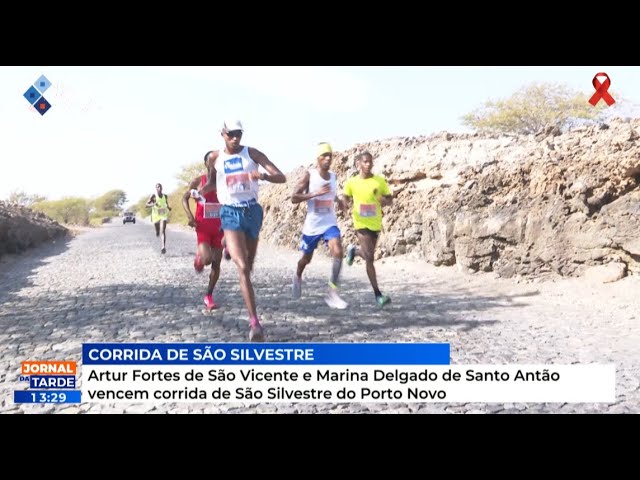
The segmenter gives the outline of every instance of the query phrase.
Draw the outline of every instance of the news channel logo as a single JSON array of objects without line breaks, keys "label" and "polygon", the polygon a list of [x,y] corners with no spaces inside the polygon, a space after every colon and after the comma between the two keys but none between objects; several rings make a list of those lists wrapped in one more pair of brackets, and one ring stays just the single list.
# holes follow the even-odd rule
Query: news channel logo
[{"label": "news channel logo", "polygon": [[29,388],[25,390],[14,390],[14,403],[81,403],[81,392],[77,389],[77,365],[75,361],[22,361],[21,366],[21,374],[19,378],[20,382],[29,382]]},{"label": "news channel logo", "polygon": [[44,92],[51,86],[51,82],[42,74],[27,90],[23,95],[25,98],[31,105],[42,117],[51,107],[51,105],[44,96]]}]

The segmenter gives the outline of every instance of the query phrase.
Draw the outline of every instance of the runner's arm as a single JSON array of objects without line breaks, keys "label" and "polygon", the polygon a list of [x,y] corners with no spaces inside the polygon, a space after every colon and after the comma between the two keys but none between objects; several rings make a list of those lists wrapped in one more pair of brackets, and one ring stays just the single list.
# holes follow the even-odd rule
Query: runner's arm
[{"label": "runner's arm", "polygon": [[389,194],[385,195],[376,195],[377,199],[381,205],[382,206],[387,206],[392,205],[393,201],[393,196],[392,194]]},{"label": "runner's arm", "polygon": [[155,202],[155,194],[152,194],[149,198],[149,199],[145,205],[146,207],[150,207],[154,206]]},{"label": "runner's arm", "polygon": [[342,208],[348,209],[351,205],[352,201],[352,193],[350,183],[348,179],[344,186],[342,194],[337,196],[338,202],[342,204]]},{"label": "runner's arm", "polygon": [[182,197],[182,205],[188,218],[190,222],[195,220],[195,219],[190,209],[189,200],[191,193],[190,193],[192,189],[197,189],[200,182],[200,178],[195,178],[190,184],[187,190]]},{"label": "runner's arm", "polygon": [[352,201],[352,197],[344,194],[338,196],[338,201],[343,203],[347,208],[351,206]]},{"label": "runner's arm", "polygon": [[374,194],[376,198],[382,206],[388,206],[392,204],[393,200],[393,195],[389,188],[388,183],[384,180],[382,180],[381,189],[374,189]]},{"label": "runner's arm", "polygon": [[310,179],[310,174],[307,170],[302,178],[297,184],[291,197],[292,204],[297,204],[308,200],[318,196],[324,195],[330,191],[330,185],[325,185],[318,190],[313,192],[308,192]]},{"label": "runner's arm", "polygon": [[254,148],[250,147],[249,150],[249,156],[257,163],[265,169],[268,173],[251,172],[252,178],[270,182],[271,183],[286,183],[286,176],[269,160],[265,154]]},{"label": "runner's arm", "polygon": [[217,189],[216,182],[217,172],[215,168],[215,163],[219,155],[219,151],[212,151],[209,156],[208,165],[209,165],[207,183],[198,191],[203,195]]},{"label": "runner's arm", "polygon": [[348,211],[349,205],[349,199],[343,195],[336,195],[335,200],[338,205],[339,208],[344,212]]}]

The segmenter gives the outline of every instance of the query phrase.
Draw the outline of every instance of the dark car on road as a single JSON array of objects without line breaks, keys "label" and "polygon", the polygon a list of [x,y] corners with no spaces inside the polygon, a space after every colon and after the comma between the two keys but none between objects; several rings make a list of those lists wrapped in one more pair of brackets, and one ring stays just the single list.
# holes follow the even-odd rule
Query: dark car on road
[{"label": "dark car on road", "polygon": [[136,223],[135,214],[131,212],[125,212],[123,216],[123,225],[129,222],[131,222],[134,224]]}]

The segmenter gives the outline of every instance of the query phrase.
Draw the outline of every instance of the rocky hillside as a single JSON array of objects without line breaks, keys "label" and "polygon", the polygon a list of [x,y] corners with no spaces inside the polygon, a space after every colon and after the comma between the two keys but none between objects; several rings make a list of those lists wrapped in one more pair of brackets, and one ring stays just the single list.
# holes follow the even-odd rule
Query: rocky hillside
[{"label": "rocky hillside", "polygon": [[0,257],[8,253],[19,253],[29,248],[40,244],[43,242],[63,236],[67,233],[67,229],[45,215],[41,213],[32,211],[31,209],[0,201]]},{"label": "rocky hillside", "polygon": [[[426,261],[436,265],[456,265],[464,271],[493,271],[504,277],[517,275],[535,277],[554,272],[564,276],[575,276],[600,270],[609,280],[640,271],[640,175],[640,120],[617,120],[605,125],[582,127],[566,133],[551,129],[528,136],[441,133],[427,137],[397,138],[359,145],[334,155],[333,169],[338,173],[340,184],[356,172],[353,159],[358,152],[368,149],[374,156],[374,171],[383,174],[391,184],[395,199],[393,206],[385,208],[384,226],[378,257],[416,252]],[[262,239],[292,248],[297,247],[307,205],[291,205],[290,193],[306,166],[289,174],[286,185],[267,185],[260,192],[266,213]],[[350,218],[339,216],[340,226],[346,234],[346,243],[353,241]]]}]

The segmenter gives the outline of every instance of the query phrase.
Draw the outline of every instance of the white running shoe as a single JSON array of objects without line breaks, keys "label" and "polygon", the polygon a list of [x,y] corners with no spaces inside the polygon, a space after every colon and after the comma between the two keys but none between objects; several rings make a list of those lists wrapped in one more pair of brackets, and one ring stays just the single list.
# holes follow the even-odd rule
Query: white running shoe
[{"label": "white running shoe", "polygon": [[341,298],[338,294],[337,289],[330,287],[328,292],[326,296],[324,297],[325,301],[330,308],[339,309],[345,309],[348,307],[348,303]]}]

